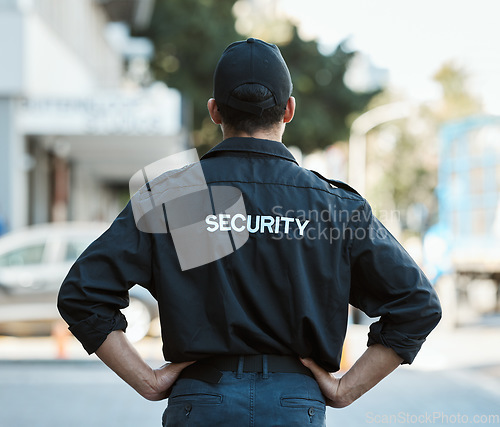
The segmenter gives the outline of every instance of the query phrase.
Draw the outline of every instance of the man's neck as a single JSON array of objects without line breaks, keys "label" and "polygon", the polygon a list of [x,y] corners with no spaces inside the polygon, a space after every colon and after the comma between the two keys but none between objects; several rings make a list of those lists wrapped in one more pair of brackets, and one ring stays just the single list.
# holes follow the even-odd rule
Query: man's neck
[{"label": "man's neck", "polygon": [[271,140],[275,141],[282,142],[282,136],[283,134],[281,130],[269,129],[261,130],[257,130],[249,134],[245,132],[239,131],[233,131],[229,129],[223,129],[223,139],[227,139],[233,137],[242,137],[262,139]]}]

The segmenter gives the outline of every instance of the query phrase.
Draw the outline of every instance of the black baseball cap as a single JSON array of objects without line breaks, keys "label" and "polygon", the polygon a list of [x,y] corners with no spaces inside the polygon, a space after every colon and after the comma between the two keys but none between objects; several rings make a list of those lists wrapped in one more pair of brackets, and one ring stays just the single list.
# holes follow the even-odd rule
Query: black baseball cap
[{"label": "black baseball cap", "polygon": [[[254,38],[248,38],[247,40],[234,42],[225,49],[217,65],[214,75],[214,97],[217,103],[226,105],[236,109],[260,116],[264,110],[277,105],[285,105],[292,92],[293,87],[289,70],[277,46]],[[240,100],[232,96],[234,89],[246,83],[254,83],[263,85],[272,92],[273,97],[261,102],[249,102]]]}]

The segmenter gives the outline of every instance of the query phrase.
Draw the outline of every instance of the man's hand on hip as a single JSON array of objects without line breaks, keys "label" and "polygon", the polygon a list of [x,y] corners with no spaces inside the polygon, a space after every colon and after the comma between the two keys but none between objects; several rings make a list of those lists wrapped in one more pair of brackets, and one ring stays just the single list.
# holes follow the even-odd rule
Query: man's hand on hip
[{"label": "man's hand on hip", "polygon": [[374,344],[368,348],[352,367],[344,376],[337,378],[322,368],[311,359],[300,359],[303,364],[311,370],[322,392],[326,399],[326,405],[338,408],[342,408],[349,405],[374,386],[400,365],[404,361],[393,350],[380,344]]},{"label": "man's hand on hip", "polygon": [[306,367],[310,369],[319,385],[321,391],[325,397],[327,405],[336,408],[341,408],[349,405],[352,402],[345,401],[340,390],[341,379],[336,377],[332,374],[322,368],[311,359],[307,358],[305,359],[301,359],[301,361]]},{"label": "man's hand on hip", "polygon": [[153,370],[156,380],[156,387],[153,388],[156,389],[156,395],[154,394],[146,398],[150,400],[161,400],[169,397],[173,385],[181,373],[183,369],[195,362],[183,362],[181,363],[168,363],[164,365],[160,368]]},{"label": "man's hand on hip", "polygon": [[149,400],[161,400],[167,398],[170,394],[172,386],[184,368],[195,362],[169,363],[154,371],[142,358],[126,337],[123,331],[117,330],[111,332],[103,343],[96,352],[97,356],[120,377],[137,391],[140,395]]}]

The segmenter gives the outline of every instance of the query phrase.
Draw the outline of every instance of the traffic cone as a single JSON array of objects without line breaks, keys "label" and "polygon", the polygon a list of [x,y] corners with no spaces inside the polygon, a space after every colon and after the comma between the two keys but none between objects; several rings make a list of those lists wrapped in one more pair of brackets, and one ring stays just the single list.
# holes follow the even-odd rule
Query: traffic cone
[{"label": "traffic cone", "polygon": [[344,340],[340,365],[340,371],[345,372],[346,372],[352,367],[352,363],[348,344],[349,340],[348,335],[347,335],[345,340]]},{"label": "traffic cone", "polygon": [[353,364],[352,359],[352,355],[350,351],[349,340],[350,342],[349,328],[354,322],[353,318],[355,314],[353,311],[353,307],[349,306],[348,318],[348,322],[346,334],[343,345],[340,366],[340,370],[343,372],[347,372],[351,368]]},{"label": "traffic cone", "polygon": [[65,359],[68,357],[67,352],[67,346],[69,335],[70,335],[67,327],[65,323],[61,321],[58,321],[53,324],[52,331],[52,336],[55,340],[56,346],[56,359]]}]

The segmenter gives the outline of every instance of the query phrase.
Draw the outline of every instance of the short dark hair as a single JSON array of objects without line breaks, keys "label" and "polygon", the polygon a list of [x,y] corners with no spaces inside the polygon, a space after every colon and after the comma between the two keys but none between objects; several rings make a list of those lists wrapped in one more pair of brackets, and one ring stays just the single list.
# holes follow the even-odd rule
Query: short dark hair
[{"label": "short dark hair", "polygon": [[[282,122],[285,113],[286,105],[277,105],[264,110],[261,116],[238,110],[223,104],[217,105],[224,125],[238,131],[242,131],[248,134],[252,134],[257,130],[265,129]],[[261,84],[248,83],[235,88],[231,95],[240,100],[251,102],[260,102],[273,97],[272,92],[267,88]]]}]

